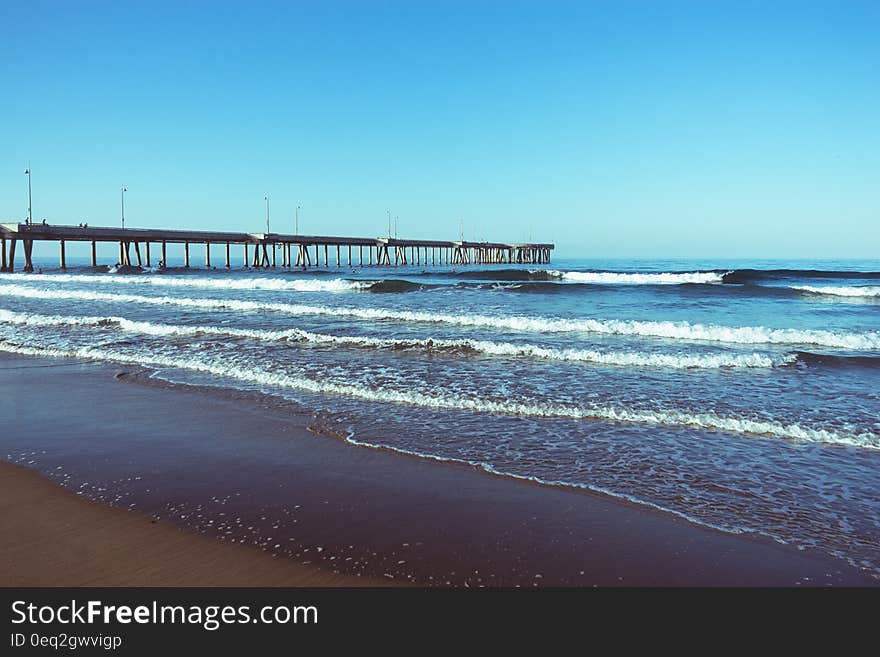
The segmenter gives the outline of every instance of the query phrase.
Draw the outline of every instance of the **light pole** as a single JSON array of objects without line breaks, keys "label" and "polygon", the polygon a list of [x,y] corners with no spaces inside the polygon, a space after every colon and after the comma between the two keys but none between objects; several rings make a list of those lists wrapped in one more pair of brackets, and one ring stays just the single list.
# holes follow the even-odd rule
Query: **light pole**
[{"label": "light pole", "polygon": [[391,226],[391,221],[390,210],[391,209],[387,210],[388,224],[388,238],[390,239],[392,235]]},{"label": "light pole", "polygon": [[298,214],[301,207],[299,204],[296,208],[295,215],[295,235],[298,235],[299,231],[298,226]]},{"label": "light pole", "polygon": [[398,226],[398,222],[399,216],[395,216],[394,229],[394,236],[396,240],[398,236],[398,229],[397,231]]},{"label": "light pole", "polygon": [[266,203],[266,233],[268,236],[269,232],[269,198],[267,193],[264,198],[264,199]]},{"label": "light pole", "polygon": [[124,206],[124,195],[127,190],[126,186],[123,185],[121,188],[121,216],[122,228],[124,231],[125,227]]},{"label": "light pole", "polygon": [[28,161],[28,165],[25,171],[26,176],[27,174],[28,186],[28,215],[27,222],[30,226],[32,223],[32,202],[31,181],[31,177],[30,164]]}]

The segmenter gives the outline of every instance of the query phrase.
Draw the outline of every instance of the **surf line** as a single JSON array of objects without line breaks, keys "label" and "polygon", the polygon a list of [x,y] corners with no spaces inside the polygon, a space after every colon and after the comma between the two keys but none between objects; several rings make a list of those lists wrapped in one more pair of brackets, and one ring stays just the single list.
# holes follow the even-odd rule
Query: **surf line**
[{"label": "surf line", "polygon": [[177,358],[146,354],[133,355],[122,352],[87,347],[68,349],[16,344],[6,340],[0,340],[0,350],[25,355],[62,358],[78,358],[107,362],[120,362],[155,368],[166,368],[201,373],[252,384],[313,393],[340,395],[367,401],[402,404],[414,407],[528,417],[607,421],[654,426],[684,427],[738,434],[858,447],[866,449],[880,449],[880,436],[867,430],[855,433],[840,433],[832,429],[802,427],[795,423],[786,424],[770,420],[718,416],[712,412],[692,413],[677,409],[647,410],[610,406],[581,406],[551,401],[479,399],[417,390],[376,389],[354,384],[342,384],[324,379],[317,380],[301,374],[293,375],[189,358]]},{"label": "surf line", "polygon": [[571,332],[650,337],[677,340],[742,344],[809,344],[857,350],[880,350],[880,332],[852,333],[837,333],[827,330],[754,327],[731,327],[683,322],[643,320],[571,319],[514,316],[456,315],[418,311],[400,311],[381,308],[360,308],[317,306],[228,299],[198,299],[165,296],[159,297],[74,290],[57,291],[18,285],[0,286],[0,296],[66,300],[74,299],[81,300],[185,307],[209,310],[228,310],[250,312],[275,312],[298,315],[349,317],[370,321],[390,321],[452,324],[457,326],[502,329],[529,332]]},{"label": "surf line", "polygon": [[274,342],[299,342],[357,348],[396,350],[418,350],[434,353],[481,354],[503,357],[521,357],[568,362],[581,362],[624,367],[652,367],[676,369],[767,368],[789,365],[797,360],[795,353],[776,356],[761,353],[729,354],[724,353],[686,354],[651,353],[627,351],[600,351],[588,349],[560,349],[535,345],[462,338],[458,339],[427,338],[421,339],[392,339],[363,336],[341,336],[312,332],[294,328],[275,331],[226,327],[165,324],[138,321],[116,316],[66,316],[29,314],[0,309],[0,322],[20,326],[43,327],[77,326],[112,327],[129,333],[154,336],[191,337],[210,335]]}]

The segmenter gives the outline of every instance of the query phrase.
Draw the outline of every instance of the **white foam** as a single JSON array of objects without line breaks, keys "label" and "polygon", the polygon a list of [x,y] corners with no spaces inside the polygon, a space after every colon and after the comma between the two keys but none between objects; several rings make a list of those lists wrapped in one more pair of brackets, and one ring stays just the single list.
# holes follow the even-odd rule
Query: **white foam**
[{"label": "white foam", "polygon": [[723,283],[723,273],[713,272],[674,272],[652,273],[590,272],[568,271],[547,270],[547,274],[561,279],[575,282],[597,284],[661,284],[665,285],[693,283]]},{"label": "white foam", "polygon": [[792,286],[793,289],[814,294],[839,296],[844,297],[858,297],[863,298],[880,297],[880,286]]},{"label": "white foam", "polygon": [[[355,281],[344,279],[284,279],[275,277],[257,276],[247,278],[180,276],[139,274],[125,275],[108,275],[54,274],[46,278],[53,283],[61,283],[145,286],[221,290],[245,290],[316,292],[348,292],[368,289],[376,281]],[[23,274],[4,274],[1,280],[9,280],[25,282],[35,282],[33,275]],[[116,273],[111,269],[110,274]]]},{"label": "white foam", "polygon": [[576,332],[665,338],[675,340],[700,341],[740,344],[810,344],[856,350],[874,350],[880,348],[880,332],[844,333],[822,330],[755,327],[731,327],[683,322],[657,321],[547,318],[514,316],[496,317],[481,315],[455,315],[414,311],[401,311],[378,308],[350,308],[262,302],[227,299],[196,299],[166,296],[158,297],[73,290],[57,291],[17,285],[0,285],[0,296],[67,300],[71,299],[197,308],[207,310],[231,310],[249,312],[277,312],[298,315],[311,315],[345,317],[374,321],[387,320],[405,322],[442,323],[460,326],[495,328],[529,332]]},{"label": "white foam", "polygon": [[526,357],[562,361],[575,361],[617,366],[638,367],[642,366],[679,369],[702,368],[767,368],[788,364],[797,359],[794,355],[774,356],[760,353],[738,354],[673,354],[575,349],[558,349],[536,345],[465,339],[389,339],[364,336],[343,336],[317,333],[296,329],[277,331],[239,329],[228,327],[172,325],[136,321],[114,316],[51,316],[22,313],[0,309],[0,322],[18,325],[37,326],[100,326],[115,325],[127,332],[158,336],[187,336],[210,335],[247,338],[265,341],[294,341],[355,347],[382,349],[460,350],[505,357]]},{"label": "white foam", "polygon": [[110,318],[83,316],[54,316],[15,312],[4,309],[0,309],[0,322],[5,323],[19,325],[43,327],[60,326],[94,326],[110,322],[115,320],[115,318]]},{"label": "white foam", "polygon": [[710,412],[696,413],[672,409],[648,410],[609,406],[580,406],[547,401],[532,401],[494,400],[487,397],[469,398],[430,391],[404,390],[373,388],[355,384],[341,384],[326,379],[316,380],[303,375],[293,376],[265,369],[252,369],[236,363],[206,361],[190,358],[160,356],[153,353],[136,355],[88,347],[69,350],[31,347],[0,340],[0,350],[19,354],[130,363],[148,367],[170,368],[202,373],[263,386],[291,389],[314,393],[341,395],[369,401],[402,404],[424,408],[534,417],[560,418],[576,420],[587,419],[657,426],[684,427],[740,434],[778,437],[799,441],[851,446],[869,449],[880,449],[880,435],[869,431],[845,432],[822,428],[806,428],[794,423],[786,424],[758,418],[724,417]]}]

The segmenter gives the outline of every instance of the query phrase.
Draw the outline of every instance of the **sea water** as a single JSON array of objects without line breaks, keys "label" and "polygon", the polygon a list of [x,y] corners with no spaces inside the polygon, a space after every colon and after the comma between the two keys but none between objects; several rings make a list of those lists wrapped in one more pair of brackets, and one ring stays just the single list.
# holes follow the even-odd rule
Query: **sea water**
[{"label": "sea water", "polygon": [[0,274],[0,351],[141,366],[165,382],[258,392],[293,401],[313,410],[357,446],[377,446],[423,458],[472,464],[492,474],[596,492],[640,504],[717,531],[754,535],[835,557],[880,576],[880,261],[786,261],[586,260],[557,260],[547,266],[501,265],[330,268],[311,271],[183,268],[143,271],[73,266],[62,272],[44,263],[41,274]]}]

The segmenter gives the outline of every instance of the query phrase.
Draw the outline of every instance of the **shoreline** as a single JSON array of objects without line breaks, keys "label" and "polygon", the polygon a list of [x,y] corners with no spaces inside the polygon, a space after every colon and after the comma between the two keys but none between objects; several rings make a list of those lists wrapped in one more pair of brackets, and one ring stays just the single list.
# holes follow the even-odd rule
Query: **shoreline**
[{"label": "shoreline", "polygon": [[[629,586],[634,585],[711,586],[878,585],[870,576],[838,560],[748,536],[734,535],[699,527],[658,511],[585,491],[574,491],[491,475],[464,465],[429,461],[384,450],[362,448],[310,431],[308,415],[242,398],[227,398],[209,391],[117,380],[121,368],[86,362],[58,361],[4,354],[0,358],[0,383],[11,430],[43,435],[60,426],[68,435],[52,439],[62,452],[79,436],[89,440],[119,440],[120,426],[126,427],[134,467],[157,457],[146,450],[167,451],[150,475],[176,510],[210,492],[216,497],[240,488],[243,497],[235,511],[245,518],[297,508],[295,546],[286,557],[216,539],[202,526],[182,531],[169,513],[153,513],[147,493],[134,494],[136,512],[89,501],[32,473],[9,475],[16,468],[0,463],[5,518],[20,514],[17,531],[4,532],[0,547],[7,568],[2,573],[3,585],[73,585],[77,582],[111,586],[118,568],[132,568],[149,584],[264,585],[351,586],[364,583],[469,586]],[[230,565],[229,580],[188,579],[171,562],[163,569],[151,561],[152,531],[162,532],[156,540],[179,546],[180,558],[241,564],[239,571]],[[75,526],[59,529],[48,522],[58,510],[76,504]],[[100,424],[85,411],[97,398],[109,410]],[[296,457],[279,472],[274,459],[280,453]],[[76,561],[71,544],[93,555],[92,561]],[[250,500],[243,498],[267,482],[277,482],[271,495],[258,490]],[[106,549],[125,542],[129,561]],[[108,467],[84,456],[81,468]],[[49,463],[29,464],[50,472]],[[163,517],[152,524],[146,515]],[[176,437],[186,427],[185,441]]]}]

